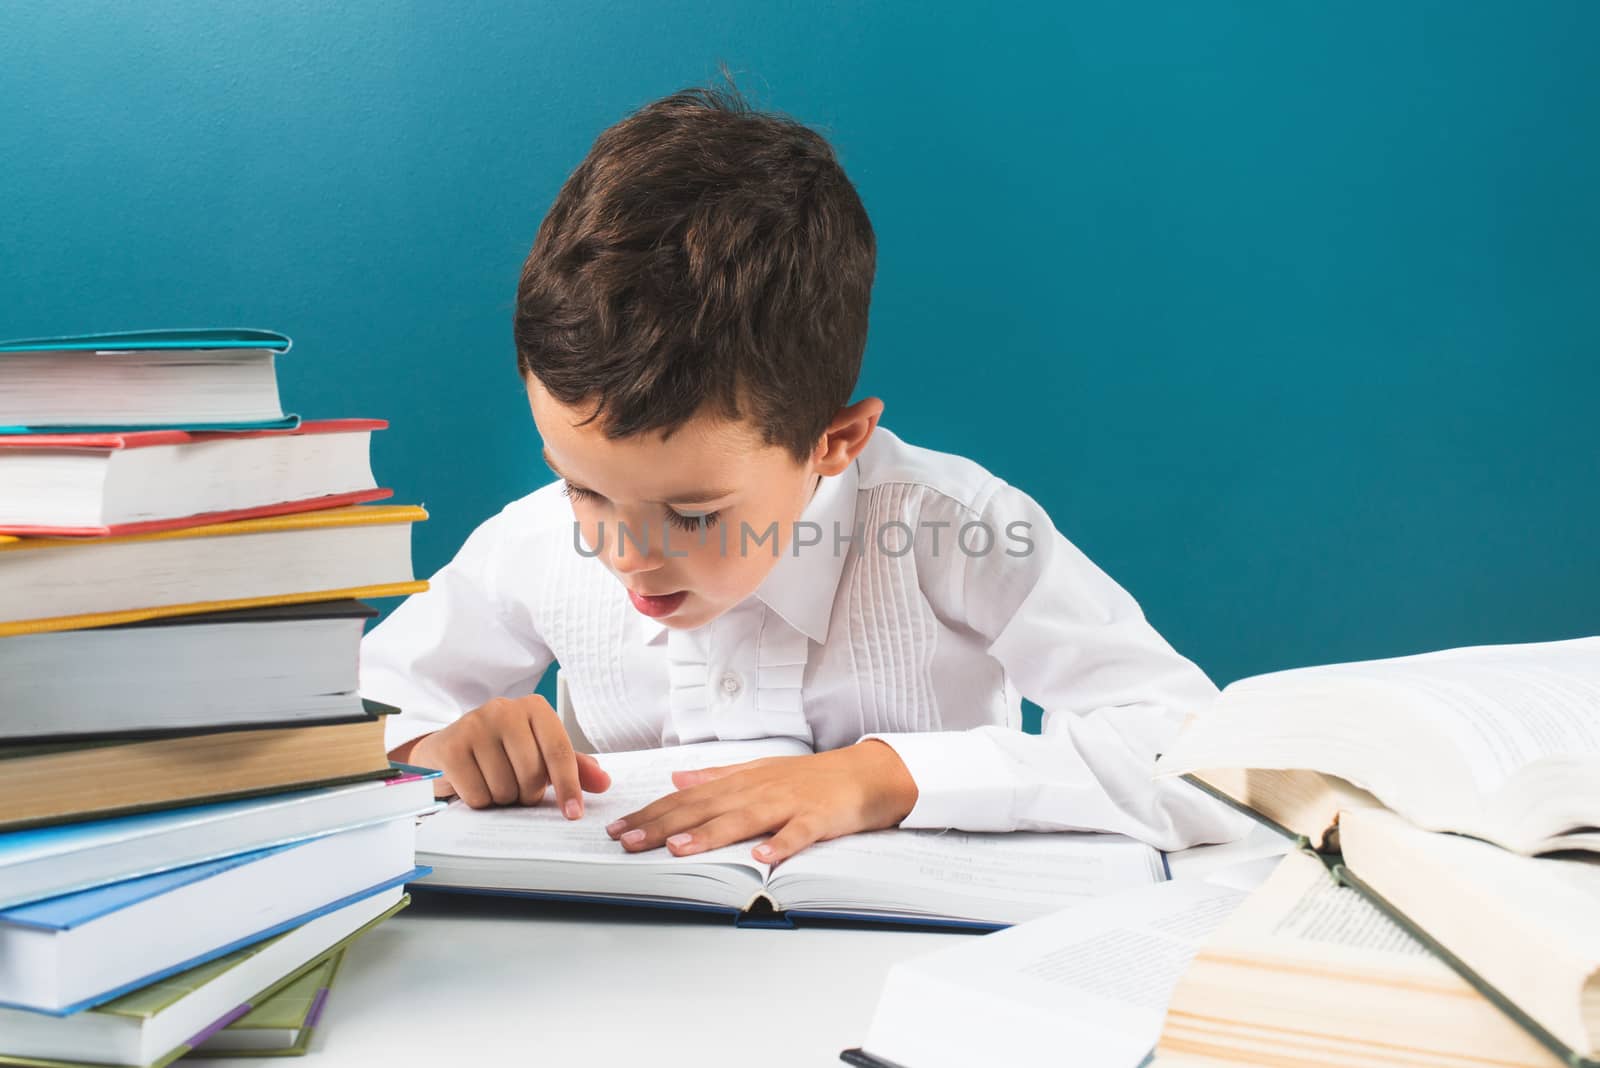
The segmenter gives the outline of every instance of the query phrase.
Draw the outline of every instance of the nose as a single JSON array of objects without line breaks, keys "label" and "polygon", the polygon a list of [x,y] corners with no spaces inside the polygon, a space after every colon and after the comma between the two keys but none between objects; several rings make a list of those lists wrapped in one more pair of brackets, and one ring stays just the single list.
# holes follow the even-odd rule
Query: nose
[{"label": "nose", "polygon": [[614,529],[607,532],[609,559],[613,571],[620,575],[643,573],[659,569],[665,561],[660,549],[660,531],[642,523],[637,525],[620,524]]}]

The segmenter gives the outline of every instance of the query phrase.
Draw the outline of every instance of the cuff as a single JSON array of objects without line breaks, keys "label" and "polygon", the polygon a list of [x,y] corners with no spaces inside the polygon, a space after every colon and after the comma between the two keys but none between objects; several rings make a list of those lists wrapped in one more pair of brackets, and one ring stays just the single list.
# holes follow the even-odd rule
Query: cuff
[{"label": "cuff", "polygon": [[913,809],[898,826],[909,829],[951,828],[968,831],[1009,831],[1015,828],[1013,806],[1017,776],[997,747],[977,732],[924,732],[865,735],[861,740],[876,739],[892,747],[910,772],[919,794]]}]

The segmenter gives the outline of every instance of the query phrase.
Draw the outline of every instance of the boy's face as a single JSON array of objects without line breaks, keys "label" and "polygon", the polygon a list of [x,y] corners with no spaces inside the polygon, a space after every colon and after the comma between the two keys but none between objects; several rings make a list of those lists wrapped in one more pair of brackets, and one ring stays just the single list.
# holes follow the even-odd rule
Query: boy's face
[{"label": "boy's face", "polygon": [[[787,450],[764,443],[756,427],[700,415],[664,440],[656,432],[623,439],[607,439],[598,421],[579,426],[590,410],[562,405],[530,374],[525,380],[532,413],[545,447],[545,461],[566,483],[586,553],[596,554],[626,589],[633,608],[673,628],[688,629],[707,623],[752,594],[788,549],[793,530],[822,475],[841,472],[860,448],[851,448],[841,463],[825,445],[805,464],[798,463]],[[770,541],[756,542],[775,523],[779,548],[774,554]],[[741,551],[741,529],[749,528],[748,551]]]}]

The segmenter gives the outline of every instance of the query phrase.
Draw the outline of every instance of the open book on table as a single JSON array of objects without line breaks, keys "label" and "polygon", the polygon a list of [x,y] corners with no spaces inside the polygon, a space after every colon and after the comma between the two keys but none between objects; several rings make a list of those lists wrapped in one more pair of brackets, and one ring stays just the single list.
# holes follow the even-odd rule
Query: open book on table
[{"label": "open book on table", "polygon": [[1083,900],[1165,880],[1163,855],[1142,843],[1117,835],[1062,833],[987,834],[893,830],[869,832],[817,844],[773,868],[754,860],[751,841],[680,859],[664,849],[629,855],[603,832],[608,823],[672,791],[672,771],[809,753],[809,747],[791,738],[745,742],[716,742],[598,756],[614,783],[608,792],[586,796],[584,818],[568,822],[550,805],[474,810],[457,801],[424,821],[418,832],[417,861],[435,869],[419,886],[720,911],[735,915],[745,924],[788,924],[798,918],[832,918],[995,928],[1026,920]]},{"label": "open book on table", "polygon": [[1469,648],[1388,660],[1300,669],[1242,680],[1227,687],[1208,714],[1192,722],[1158,765],[1158,773],[1178,774],[1298,838],[1344,882],[1362,892],[1547,1047],[1573,1063],[1600,1058],[1600,637],[1550,643]]},{"label": "open book on table", "polygon": [[1167,1068],[1231,1068],[1243,1064],[1295,1065],[1299,1068],[1390,1068],[1397,1065],[1466,1068],[1560,1068],[1558,1058],[1474,991],[1468,983],[1354,889],[1341,885],[1311,856],[1297,851],[1284,858],[1279,868],[1207,938],[1173,990],[1160,1031],[1156,1063]]}]

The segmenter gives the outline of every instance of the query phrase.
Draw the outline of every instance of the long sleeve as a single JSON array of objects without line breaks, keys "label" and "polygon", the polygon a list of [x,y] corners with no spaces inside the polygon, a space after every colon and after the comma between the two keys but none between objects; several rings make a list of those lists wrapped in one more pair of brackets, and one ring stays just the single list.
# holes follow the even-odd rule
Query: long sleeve
[{"label": "long sleeve", "polygon": [[362,695],[401,708],[401,715],[392,717],[385,732],[388,749],[437,730],[494,697],[531,694],[553,659],[550,649],[528,628],[511,625],[496,594],[505,580],[499,569],[500,527],[509,521],[505,512],[479,526],[447,565],[430,578],[430,589],[410,598],[362,639],[360,662],[360,683]]},{"label": "long sleeve", "polygon": [[993,551],[934,562],[960,574],[930,581],[924,589],[942,616],[977,635],[1022,695],[1044,709],[1043,732],[1036,737],[1001,725],[966,730],[872,735],[895,747],[918,786],[919,800],[901,827],[976,830],[1092,830],[1124,833],[1167,850],[1240,837],[1248,822],[1184,782],[1152,780],[1154,759],[1174,737],[1186,714],[1208,705],[1218,691],[1201,669],[1177,653],[1149,624],[1134,599],[1065,538],[1034,499],[997,479],[971,511],[953,505],[948,519],[956,526],[980,520],[996,535]]}]

